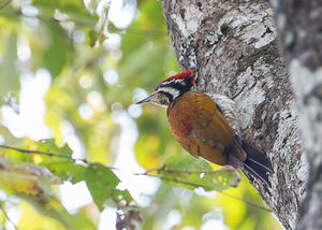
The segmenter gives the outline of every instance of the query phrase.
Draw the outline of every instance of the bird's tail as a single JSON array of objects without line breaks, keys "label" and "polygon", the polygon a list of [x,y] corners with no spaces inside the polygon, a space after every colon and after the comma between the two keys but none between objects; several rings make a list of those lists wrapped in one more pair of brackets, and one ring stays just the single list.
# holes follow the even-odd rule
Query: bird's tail
[{"label": "bird's tail", "polygon": [[252,146],[244,142],[242,142],[242,146],[246,153],[247,153],[247,157],[245,161],[243,163],[244,169],[245,169],[253,175],[260,179],[266,186],[271,187],[271,185],[268,179],[267,173],[274,173],[274,171],[270,162],[265,155],[265,154]]}]

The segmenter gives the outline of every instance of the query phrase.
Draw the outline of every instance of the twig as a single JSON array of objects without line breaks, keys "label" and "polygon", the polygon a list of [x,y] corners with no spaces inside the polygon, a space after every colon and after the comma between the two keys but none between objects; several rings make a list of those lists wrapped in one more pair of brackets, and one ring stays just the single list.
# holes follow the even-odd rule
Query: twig
[{"label": "twig", "polygon": [[246,87],[246,83],[240,90],[231,97],[231,100],[233,100],[238,97],[245,88]]},{"label": "twig", "polygon": [[[24,149],[16,147],[0,144],[0,148],[10,149],[24,154],[34,154],[45,155],[45,156],[61,158],[66,159],[73,162],[74,163],[81,162],[86,165],[94,165],[98,163],[95,163],[89,162],[85,159],[74,158],[71,156],[65,155],[57,153],[42,151],[36,150],[32,150]],[[118,168],[102,165],[101,166],[111,170],[119,170]]]},{"label": "twig", "polygon": [[210,174],[215,174],[219,172],[228,171],[231,169],[223,168],[218,170],[204,171],[206,170],[194,171],[187,170],[171,169],[167,168],[164,166],[160,167],[162,168],[153,168],[149,169],[142,173],[135,173],[135,175],[150,175],[150,173],[155,172],[160,174],[160,172],[172,173],[185,174],[203,174],[201,173]]},{"label": "twig", "polygon": [[[215,191],[223,195],[231,198],[234,199],[238,200],[247,204],[251,206],[262,210],[268,212],[273,212],[270,209],[243,199],[241,198],[230,194],[222,191]],[[145,176],[148,176],[160,178],[161,180],[165,180],[168,181],[182,184],[187,185],[193,187],[205,187],[205,186],[200,184],[188,182],[176,179],[177,178],[170,178],[158,175],[145,174]],[[143,173],[142,175],[144,175]]]},{"label": "twig", "polygon": [[32,150],[24,149],[12,146],[11,146],[0,144],[0,148],[4,148],[9,149],[23,153],[30,154],[37,154],[44,155],[52,157],[56,157],[68,159],[72,159],[71,157],[66,155],[50,152],[36,150]]},{"label": "twig", "polygon": [[17,226],[15,224],[8,215],[4,207],[3,206],[3,205],[0,201],[0,209],[4,215],[6,220],[7,221],[12,224],[13,228],[16,230],[18,230]]},{"label": "twig", "polygon": [[229,197],[233,199],[238,200],[247,204],[256,208],[263,210],[263,211],[272,212],[272,210],[263,206],[255,204],[249,201],[243,199],[237,196],[221,191],[219,191],[219,193],[225,196]]}]

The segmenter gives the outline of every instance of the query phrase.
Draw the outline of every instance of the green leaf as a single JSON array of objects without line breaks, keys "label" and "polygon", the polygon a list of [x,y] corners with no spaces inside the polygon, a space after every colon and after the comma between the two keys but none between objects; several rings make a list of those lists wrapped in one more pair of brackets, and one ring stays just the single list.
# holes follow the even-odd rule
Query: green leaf
[{"label": "green leaf", "polygon": [[128,201],[132,200],[129,194],[115,189],[120,181],[117,177],[111,170],[104,166],[100,164],[90,164],[87,168],[86,166],[76,165],[70,162],[66,161],[63,161],[55,163],[49,163],[41,164],[47,167],[57,176],[64,180],[70,179],[72,183],[77,183],[84,180],[86,183],[95,203],[101,211],[104,209],[104,205],[108,199],[112,198],[117,201],[118,200],[114,198],[119,194],[124,195],[123,200]]},{"label": "green leaf", "polygon": [[96,31],[92,29],[92,31],[91,29],[88,33],[88,42],[92,48],[95,44],[95,42],[96,42],[99,35],[100,34]]},{"label": "green leaf", "polygon": [[127,190],[122,191],[116,189],[116,187],[120,181],[116,175],[107,167],[98,163],[89,163],[79,160],[79,164],[71,158],[72,154],[70,147],[66,144],[59,148],[55,143],[54,139],[46,139],[38,142],[34,142],[30,140],[26,140],[23,148],[30,149],[54,154],[50,156],[40,153],[32,156],[37,156],[36,159],[42,167],[48,168],[51,172],[63,181],[70,180],[73,184],[83,181],[85,181],[92,196],[94,201],[100,210],[103,210],[104,206],[109,199],[111,199],[118,203],[123,200],[127,203],[129,203],[133,200],[130,194]]},{"label": "green leaf", "polygon": [[70,53],[72,53],[71,50],[71,44],[67,35],[58,23],[49,21],[45,24],[47,27],[49,34],[49,44],[46,50],[44,51],[43,64],[51,73],[54,77],[58,76],[61,72],[64,67],[69,61]]},{"label": "green leaf", "polygon": [[61,12],[66,13],[70,15],[75,17],[78,16],[78,18],[87,18],[94,19],[95,17],[88,12],[83,4],[78,0],[66,0],[62,1],[52,0],[34,0],[33,3],[34,5],[39,7],[44,10],[48,11],[54,14],[56,9],[57,9]]},{"label": "green leaf", "polygon": [[130,194],[128,190],[116,190],[115,192],[114,190],[113,196],[113,200],[114,200],[118,202],[125,201],[128,205],[132,200],[133,202],[133,199]]},{"label": "green leaf", "polygon": [[208,191],[216,190],[217,191],[221,191],[238,185],[240,178],[239,173],[234,169],[230,167],[224,168],[214,171],[211,167],[205,160],[197,159],[187,154],[183,154],[170,157],[164,167],[159,171],[161,176],[165,181],[174,185],[184,187],[190,189],[201,187]]},{"label": "green leaf", "polygon": [[17,35],[14,33],[12,33],[7,40],[7,41],[0,65],[0,98],[1,98],[8,95],[8,92],[13,91],[18,91],[20,87],[20,83],[16,66],[17,56]]},{"label": "green leaf", "polygon": [[79,165],[75,165],[73,162],[65,160],[60,160],[62,161],[57,161],[41,163],[42,166],[46,166],[48,169],[62,180],[65,181],[65,180],[69,180],[73,183],[77,183],[83,181],[85,177],[85,172],[87,169],[86,167]]},{"label": "green leaf", "polygon": [[44,139],[37,142],[37,149],[41,151],[57,153],[70,157],[72,156],[72,149],[67,145],[69,144],[65,144],[61,147],[58,147],[56,144],[54,139]]},{"label": "green leaf", "polygon": [[94,165],[90,165],[87,169],[85,173],[85,180],[93,198],[95,202],[100,210],[101,212],[104,208],[104,205],[108,199],[112,197],[115,188],[118,184],[120,181],[114,173],[109,169],[99,164],[92,164]]}]

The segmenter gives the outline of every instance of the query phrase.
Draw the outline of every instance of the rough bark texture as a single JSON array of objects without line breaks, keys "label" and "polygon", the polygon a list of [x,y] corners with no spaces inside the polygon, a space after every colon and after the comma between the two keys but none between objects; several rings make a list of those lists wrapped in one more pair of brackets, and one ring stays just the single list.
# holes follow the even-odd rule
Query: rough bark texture
[{"label": "rough bark texture", "polygon": [[299,116],[299,127],[302,132],[303,145],[310,167],[310,174],[307,192],[307,196],[301,207],[299,219],[298,229],[309,230],[322,230],[322,0],[282,0],[271,1],[275,11],[276,24],[280,35],[283,52],[289,67],[290,77],[296,96],[296,105]]},{"label": "rough bark texture", "polygon": [[273,188],[267,189],[256,179],[247,174],[250,181],[278,218],[286,229],[295,229],[297,216],[300,204],[304,198],[308,167],[307,162],[301,150],[299,132],[296,127],[297,117],[294,112],[295,102],[288,79],[287,70],[280,57],[276,40],[277,34],[272,18],[272,11],[268,1],[237,1],[215,0],[202,1],[188,0],[162,0],[164,13],[168,26],[169,33],[180,65],[182,69],[196,68],[198,75],[197,91],[205,92],[211,96],[217,93],[226,95],[230,97],[237,95],[234,99],[237,103],[241,125],[240,136],[266,152],[272,163],[276,173],[269,178]]}]

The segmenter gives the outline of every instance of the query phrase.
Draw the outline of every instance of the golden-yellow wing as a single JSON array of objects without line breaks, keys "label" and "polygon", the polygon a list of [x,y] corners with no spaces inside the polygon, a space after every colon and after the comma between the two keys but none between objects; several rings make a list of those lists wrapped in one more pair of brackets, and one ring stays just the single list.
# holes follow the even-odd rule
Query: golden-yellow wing
[{"label": "golden-yellow wing", "polygon": [[171,130],[177,140],[182,146],[186,150],[194,156],[200,156],[214,163],[221,165],[227,164],[228,154],[234,143],[234,137],[233,132],[227,121],[218,109],[215,102],[207,95],[191,91],[186,93],[176,100],[168,109],[168,119]]}]

